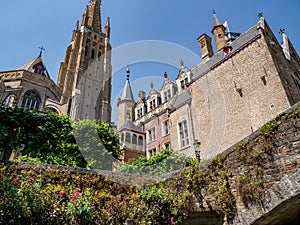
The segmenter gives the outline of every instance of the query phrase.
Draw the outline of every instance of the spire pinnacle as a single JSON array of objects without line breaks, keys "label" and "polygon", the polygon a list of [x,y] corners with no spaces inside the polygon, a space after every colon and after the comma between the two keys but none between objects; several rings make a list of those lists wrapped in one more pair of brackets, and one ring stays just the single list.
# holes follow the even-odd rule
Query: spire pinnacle
[{"label": "spire pinnacle", "polygon": [[108,16],[106,23],[105,30],[104,34],[105,32],[106,37],[108,37],[109,39],[110,35],[110,19]]},{"label": "spire pinnacle", "polygon": [[129,65],[127,65],[127,73],[126,78],[127,76],[127,81],[129,81],[130,77],[130,72]]},{"label": "spire pinnacle", "polygon": [[164,78],[167,79],[168,77],[168,76],[167,72],[164,72]]},{"label": "spire pinnacle", "polygon": [[153,89],[154,87],[154,85],[152,81],[150,84],[150,88]]},{"label": "spire pinnacle", "polygon": [[218,26],[223,25],[218,18],[216,14],[215,10],[213,10],[213,18],[214,16],[213,24],[213,28],[214,28]]},{"label": "spire pinnacle", "polygon": [[89,14],[89,18],[88,25],[96,30],[96,31],[101,32],[101,9],[100,11],[101,5],[101,0],[90,0]]}]

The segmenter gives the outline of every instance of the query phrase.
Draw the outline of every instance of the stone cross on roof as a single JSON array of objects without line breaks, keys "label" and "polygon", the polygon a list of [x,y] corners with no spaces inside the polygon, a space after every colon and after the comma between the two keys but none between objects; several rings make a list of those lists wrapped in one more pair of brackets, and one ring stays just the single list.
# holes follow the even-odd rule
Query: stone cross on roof
[{"label": "stone cross on roof", "polygon": [[45,50],[43,46],[42,46],[38,48],[42,51],[40,51],[40,57],[42,54],[42,52],[46,50],[46,48]]}]

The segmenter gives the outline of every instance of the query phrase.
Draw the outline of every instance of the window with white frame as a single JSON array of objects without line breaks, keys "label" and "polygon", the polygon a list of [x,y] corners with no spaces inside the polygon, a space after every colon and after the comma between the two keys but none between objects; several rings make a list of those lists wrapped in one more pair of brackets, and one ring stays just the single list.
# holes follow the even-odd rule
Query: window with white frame
[{"label": "window with white frame", "polygon": [[183,148],[189,145],[189,138],[187,122],[186,120],[183,121],[178,124],[179,131],[179,135],[180,147]]},{"label": "window with white frame", "polygon": [[153,129],[148,130],[148,142],[152,142],[156,140],[156,133],[155,128],[151,128]]},{"label": "window with white frame", "polygon": [[138,108],[137,111],[137,118],[139,118],[143,116],[143,108],[141,107],[142,108]]},{"label": "window with white frame", "polygon": [[156,106],[156,102],[154,98],[153,101],[152,99],[149,103],[149,110],[153,110]]},{"label": "window with white frame", "polygon": [[181,80],[180,84],[181,86],[181,88],[182,90],[186,88],[186,84],[188,83],[188,77],[184,78],[186,79]]},{"label": "window with white frame", "polygon": [[169,134],[169,120],[167,120],[163,122],[162,125],[162,132],[163,136],[165,136]]}]

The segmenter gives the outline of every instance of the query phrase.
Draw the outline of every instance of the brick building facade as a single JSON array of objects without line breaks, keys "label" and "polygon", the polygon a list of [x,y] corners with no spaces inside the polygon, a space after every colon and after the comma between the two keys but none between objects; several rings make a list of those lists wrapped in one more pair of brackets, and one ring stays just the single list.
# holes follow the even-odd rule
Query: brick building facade
[{"label": "brick building facade", "polygon": [[[226,28],[220,21],[214,12],[214,23],[212,31],[215,41],[217,53],[213,51],[211,38],[205,33],[198,38],[202,55],[202,61],[191,69],[186,68],[182,62],[176,81],[170,81],[165,73],[165,81],[161,90],[155,91],[152,86],[147,99],[144,92],[140,92],[138,101],[134,102],[133,96],[130,104],[125,106],[125,102],[120,99],[118,106],[118,127],[122,127],[121,133],[129,136],[133,134],[123,126],[121,117],[130,112],[130,119],[135,128],[140,130],[144,136],[144,154],[148,157],[164,148],[174,149],[193,157],[200,151],[201,158],[209,158],[218,154],[261,127],[265,123],[300,101],[300,61],[297,53],[282,29],[282,44],[279,43],[264,18],[261,15],[259,21],[244,33],[225,32]],[[124,146],[130,146],[130,139],[120,139]],[[130,87],[129,78],[126,87]]]}]

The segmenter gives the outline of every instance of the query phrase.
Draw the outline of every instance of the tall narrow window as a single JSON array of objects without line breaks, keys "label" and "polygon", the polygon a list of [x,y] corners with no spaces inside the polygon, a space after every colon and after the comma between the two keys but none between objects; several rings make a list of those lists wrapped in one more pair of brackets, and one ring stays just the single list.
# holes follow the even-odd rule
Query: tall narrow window
[{"label": "tall narrow window", "polygon": [[185,119],[184,121],[179,123],[178,125],[179,129],[179,133],[180,147],[183,148],[189,145],[189,136],[188,131],[187,122]]},{"label": "tall narrow window", "polygon": [[137,144],[137,135],[135,134],[133,134],[132,138],[132,142],[133,144]]},{"label": "tall narrow window", "polygon": [[143,146],[144,144],[143,145],[144,140],[143,142],[143,137],[141,136],[139,136],[138,141],[138,145]]},{"label": "tall narrow window", "polygon": [[163,132],[162,133],[164,136],[169,134],[169,120],[167,120],[163,122],[162,125],[162,130]]},{"label": "tall narrow window", "polygon": [[148,133],[148,141],[151,142],[155,141],[156,139],[156,135],[155,128],[153,128],[149,130]]},{"label": "tall narrow window", "polygon": [[41,103],[41,99],[39,95],[36,92],[32,91],[27,91],[23,96],[21,106],[22,107],[26,108],[30,110],[39,110]]}]

